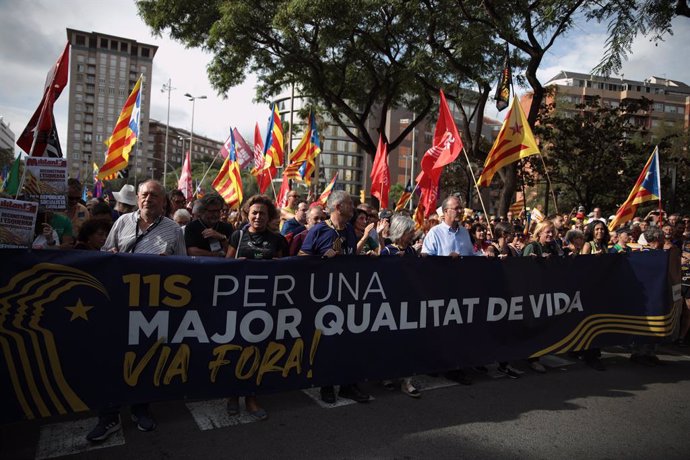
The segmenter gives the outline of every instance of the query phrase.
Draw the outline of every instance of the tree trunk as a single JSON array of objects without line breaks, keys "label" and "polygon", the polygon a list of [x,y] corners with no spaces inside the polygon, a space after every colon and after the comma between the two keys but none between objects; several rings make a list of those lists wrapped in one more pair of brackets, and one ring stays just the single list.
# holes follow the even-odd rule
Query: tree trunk
[{"label": "tree trunk", "polygon": [[505,167],[504,185],[499,198],[498,216],[502,216],[506,215],[518,185],[517,182],[517,170],[516,165],[519,163],[512,163]]}]

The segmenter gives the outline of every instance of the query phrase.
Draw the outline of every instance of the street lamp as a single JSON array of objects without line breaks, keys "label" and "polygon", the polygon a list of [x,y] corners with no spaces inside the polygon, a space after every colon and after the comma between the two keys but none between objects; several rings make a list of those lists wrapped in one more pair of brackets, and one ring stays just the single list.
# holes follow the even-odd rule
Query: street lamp
[{"label": "street lamp", "polygon": [[167,91],[168,95],[167,114],[167,118],[165,136],[164,162],[163,184],[164,190],[166,187],[167,168],[168,154],[168,141],[169,125],[170,109],[170,105],[171,91],[175,89],[171,85],[171,79],[169,78],[168,82],[163,85],[161,92],[162,93]]},{"label": "street lamp", "polygon": [[189,148],[190,156],[190,161],[193,154],[193,131],[194,123],[195,101],[198,99],[205,99],[208,97],[204,95],[200,96],[193,96],[189,93],[186,92],[184,96],[188,98],[188,100],[192,102],[192,115],[190,135],[190,150]]}]

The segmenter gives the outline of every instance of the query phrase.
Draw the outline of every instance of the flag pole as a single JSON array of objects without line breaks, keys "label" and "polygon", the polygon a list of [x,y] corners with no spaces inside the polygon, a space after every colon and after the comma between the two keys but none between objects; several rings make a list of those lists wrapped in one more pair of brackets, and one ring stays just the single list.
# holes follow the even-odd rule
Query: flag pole
[{"label": "flag pole", "polygon": [[410,195],[405,203],[402,208],[403,209],[410,203],[415,192],[419,187],[419,182],[415,183],[415,186]]},{"label": "flag pole", "polygon": [[547,170],[545,162],[541,153],[539,153],[539,156],[543,165],[545,174],[551,193],[555,208],[556,214],[559,214],[558,207],[554,191],[551,182],[550,177]]},{"label": "flag pole", "polygon": [[[477,194],[485,216],[487,216],[487,222],[488,220],[488,216],[477,182],[466,150],[463,145],[462,150],[465,157],[472,177],[473,183],[477,192]],[[492,231],[490,225],[487,227],[490,237],[493,239]]]},{"label": "flag pole", "polygon": [[[216,160],[220,154],[219,150],[214,157],[210,165],[207,169],[202,177],[202,178],[197,185],[197,191],[203,184],[203,182],[213,166]],[[190,170],[191,168],[191,152],[190,154]]]}]

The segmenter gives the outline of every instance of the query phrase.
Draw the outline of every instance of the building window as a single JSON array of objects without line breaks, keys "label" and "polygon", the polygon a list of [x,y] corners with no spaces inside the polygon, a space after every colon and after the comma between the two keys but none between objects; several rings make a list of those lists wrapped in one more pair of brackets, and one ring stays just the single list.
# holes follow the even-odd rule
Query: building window
[{"label": "building window", "polygon": [[73,136],[74,138],[74,140],[81,140],[81,133],[79,132],[75,132]]},{"label": "building window", "polygon": [[78,160],[80,159],[80,155],[78,152],[78,143],[75,143],[74,146],[76,146],[72,149],[75,151],[72,155],[72,159],[74,160]]},{"label": "building window", "polygon": [[81,35],[76,35],[76,44],[80,46],[85,46],[86,42],[86,40],[85,36]]},{"label": "building window", "polygon": [[660,103],[654,103],[653,108],[654,111],[664,111],[664,104]]},{"label": "building window", "polygon": [[138,47],[136,45],[132,45],[130,48],[130,54],[133,56],[137,56],[138,54]]},{"label": "building window", "polygon": [[144,47],[143,47],[141,51],[141,56],[144,57],[148,57],[150,56],[150,52],[148,48]]},{"label": "building window", "polygon": [[108,39],[102,38],[100,40],[100,47],[106,49],[108,48]]},{"label": "building window", "polygon": [[81,131],[81,123],[74,123],[74,131]]},{"label": "building window", "polygon": [[111,40],[110,43],[110,49],[116,51],[118,50],[118,42],[115,40]]},{"label": "building window", "polygon": [[96,48],[97,46],[97,39],[94,37],[89,37],[89,48]]}]

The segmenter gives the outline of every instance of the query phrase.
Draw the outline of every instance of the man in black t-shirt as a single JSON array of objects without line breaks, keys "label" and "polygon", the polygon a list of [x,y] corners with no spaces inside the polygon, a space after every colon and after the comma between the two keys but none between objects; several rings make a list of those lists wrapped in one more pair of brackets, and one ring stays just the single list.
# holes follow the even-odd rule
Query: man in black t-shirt
[{"label": "man in black t-shirt", "polygon": [[188,255],[199,256],[224,257],[228,247],[228,241],[233,232],[233,228],[230,224],[220,221],[220,216],[224,203],[224,199],[217,194],[210,194],[204,196],[200,201],[200,205],[199,218],[188,224],[185,228],[185,243]]}]

